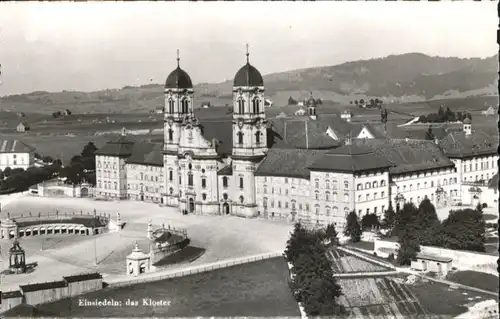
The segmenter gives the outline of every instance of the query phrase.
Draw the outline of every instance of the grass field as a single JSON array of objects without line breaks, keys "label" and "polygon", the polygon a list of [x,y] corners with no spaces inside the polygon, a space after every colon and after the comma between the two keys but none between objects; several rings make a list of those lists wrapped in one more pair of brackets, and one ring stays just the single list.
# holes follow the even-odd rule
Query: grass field
[{"label": "grass field", "polygon": [[456,316],[467,311],[467,307],[478,302],[495,298],[491,296],[459,289],[453,289],[446,285],[434,282],[428,281],[419,284],[408,286],[409,291],[419,300],[421,304],[429,313],[437,315],[445,315],[449,317]]},{"label": "grass field", "polygon": [[231,317],[240,316],[256,316],[260,317],[269,316],[300,316],[297,304],[293,297],[288,285],[288,269],[283,258],[275,258],[236,266],[195,275],[127,287],[110,289],[106,288],[102,291],[90,293],[80,297],[88,300],[110,298],[124,302],[128,299],[141,301],[142,298],[151,298],[155,300],[164,300],[172,302],[170,306],[162,307],[139,306],[135,307],[78,307],[78,298],[64,300],[40,306],[41,310],[59,313],[60,316],[85,317],[191,317],[202,316],[206,317],[215,316]]},{"label": "grass field", "polygon": [[498,276],[493,275],[481,272],[471,271],[459,271],[448,274],[447,279],[454,282],[465,285],[482,289],[493,292],[498,292],[499,287]]}]

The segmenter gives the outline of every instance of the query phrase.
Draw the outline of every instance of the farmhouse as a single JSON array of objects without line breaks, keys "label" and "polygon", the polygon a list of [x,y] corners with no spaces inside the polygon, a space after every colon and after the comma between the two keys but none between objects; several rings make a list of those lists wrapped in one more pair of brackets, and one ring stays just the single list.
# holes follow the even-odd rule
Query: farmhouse
[{"label": "farmhouse", "polygon": [[495,114],[496,112],[496,110],[492,107],[494,106],[489,106],[487,109],[481,112],[482,115],[486,115],[490,116]]},{"label": "farmhouse", "polygon": [[16,131],[19,132],[25,132],[29,130],[30,129],[29,125],[25,122],[20,122],[16,128]]},{"label": "farmhouse", "polygon": [[[458,167],[451,154],[467,152],[468,143],[450,147],[430,141],[408,139],[405,133],[393,125],[352,123],[336,114],[317,114],[318,100],[311,95],[303,104],[305,115],[267,118],[265,110],[264,82],[260,72],[250,64],[247,53],[247,62],[235,75],[233,85],[233,113],[226,117],[200,120],[194,107],[194,93],[191,77],[179,66],[169,74],[165,83],[165,119],[163,144],[149,144],[135,141],[124,134],[108,143],[96,152],[97,181],[96,196],[100,197],[149,201],[176,207],[183,213],[210,215],[230,215],[299,221],[320,226],[332,222],[342,228],[347,212],[354,210],[361,216],[367,213],[382,214],[389,206],[411,201],[417,204],[427,196],[434,204],[446,205],[461,198],[460,186],[463,180],[457,171]],[[464,124],[462,134],[466,140],[474,140],[477,132],[472,132],[471,123]],[[476,162],[479,154],[474,153],[472,157]]]},{"label": "farmhouse", "polygon": [[5,170],[5,168],[9,167],[12,169],[17,168],[21,168],[25,170],[29,167],[33,166],[35,161],[34,156],[35,152],[35,148],[28,145],[18,140],[0,140],[0,170]]}]

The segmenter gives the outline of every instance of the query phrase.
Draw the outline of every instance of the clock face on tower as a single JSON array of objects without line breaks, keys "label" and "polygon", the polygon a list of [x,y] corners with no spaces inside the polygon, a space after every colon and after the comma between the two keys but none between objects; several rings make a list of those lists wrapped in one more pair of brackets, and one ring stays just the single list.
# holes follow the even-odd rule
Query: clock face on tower
[{"label": "clock face on tower", "polygon": [[243,121],[244,120],[240,119],[238,121],[238,127],[241,129],[243,126]]}]

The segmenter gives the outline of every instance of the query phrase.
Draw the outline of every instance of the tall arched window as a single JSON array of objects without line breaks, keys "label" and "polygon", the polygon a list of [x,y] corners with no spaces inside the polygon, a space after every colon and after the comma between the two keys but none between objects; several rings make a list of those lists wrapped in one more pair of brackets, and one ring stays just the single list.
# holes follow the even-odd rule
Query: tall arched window
[{"label": "tall arched window", "polygon": [[168,131],[168,139],[169,141],[173,141],[173,131],[174,130],[170,129]]},{"label": "tall arched window", "polygon": [[237,133],[238,137],[238,144],[243,144],[243,131],[242,133],[241,131]]},{"label": "tall arched window", "polygon": [[239,182],[239,188],[242,189],[244,188],[244,181],[243,177],[240,177]]},{"label": "tall arched window", "polygon": [[238,101],[238,113],[240,114],[244,114],[244,100],[240,98]]},{"label": "tall arched window", "polygon": [[327,192],[325,194],[325,200],[328,201],[330,200],[330,194],[331,193]]},{"label": "tall arched window", "polygon": [[183,99],[181,102],[182,113],[186,113],[190,112],[187,110],[189,109],[188,106],[188,101],[187,99]]},{"label": "tall arched window", "polygon": [[244,202],[244,198],[245,197],[241,196],[239,198],[241,204],[245,203]]},{"label": "tall arched window", "polygon": [[255,134],[255,138],[256,144],[260,144],[260,133],[261,135],[260,131],[257,131]]},{"label": "tall arched window", "polygon": [[222,179],[223,185],[223,187],[227,188],[228,186],[228,179],[225,175]]},{"label": "tall arched window", "polygon": [[188,186],[193,186],[193,175],[190,171],[188,174]]},{"label": "tall arched window", "polygon": [[337,193],[335,191],[333,194],[333,201],[337,201],[338,199]]},{"label": "tall arched window", "polygon": [[175,113],[174,112],[174,101],[171,99],[169,99],[168,102],[168,112],[171,114]]},{"label": "tall arched window", "polygon": [[169,172],[169,181],[173,181],[173,171],[170,167]]},{"label": "tall arched window", "polygon": [[258,104],[260,104],[260,100],[258,98],[254,98],[252,101],[253,107],[253,112],[254,114],[258,114],[260,110],[259,109],[260,105]]}]

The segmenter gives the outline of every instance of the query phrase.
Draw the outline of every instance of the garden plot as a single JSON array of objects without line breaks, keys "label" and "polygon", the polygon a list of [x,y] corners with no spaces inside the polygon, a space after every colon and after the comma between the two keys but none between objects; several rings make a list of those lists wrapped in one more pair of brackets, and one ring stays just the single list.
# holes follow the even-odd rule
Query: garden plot
[{"label": "garden plot", "polygon": [[424,318],[428,317],[427,313],[416,298],[402,282],[398,282],[388,277],[384,278],[373,278],[339,279],[339,283],[342,287],[344,295],[338,301],[350,311],[350,318],[371,318],[375,317],[392,318],[397,318],[417,316]]},{"label": "garden plot", "polygon": [[387,271],[392,270],[387,268],[361,259],[357,257],[336,249],[332,249],[327,252],[327,256],[331,262],[334,273],[348,273],[371,272],[376,272]]}]

